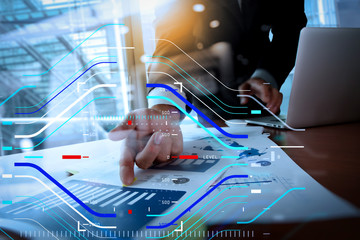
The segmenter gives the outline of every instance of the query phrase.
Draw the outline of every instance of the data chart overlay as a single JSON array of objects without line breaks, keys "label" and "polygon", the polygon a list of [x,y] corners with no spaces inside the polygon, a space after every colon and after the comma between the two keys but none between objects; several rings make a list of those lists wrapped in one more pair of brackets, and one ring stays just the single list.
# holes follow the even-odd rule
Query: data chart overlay
[{"label": "data chart overlay", "polygon": [[[12,201],[7,202],[6,206],[0,209],[0,217],[8,219],[32,219],[40,223],[50,231],[57,231],[61,230],[68,236],[83,239],[98,239],[99,236],[110,236],[125,231],[136,231],[148,224],[153,218],[147,217],[147,214],[161,213],[168,209],[186,193],[185,191],[164,190],[136,188],[132,187],[123,187],[105,184],[96,183],[85,181],[73,180],[63,184],[67,189],[94,211],[102,213],[116,213],[116,218],[104,218],[95,216],[91,214],[64,192],[59,189],[53,189],[59,195],[57,196],[49,190],[34,196],[18,196],[16,201]],[[68,204],[64,203],[65,200]]]},{"label": "data chart overlay", "polygon": [[150,169],[165,170],[185,171],[196,172],[204,172],[206,171],[218,163],[219,159],[204,159],[200,158],[194,159],[182,159],[180,158],[170,162],[167,162],[152,166]]}]

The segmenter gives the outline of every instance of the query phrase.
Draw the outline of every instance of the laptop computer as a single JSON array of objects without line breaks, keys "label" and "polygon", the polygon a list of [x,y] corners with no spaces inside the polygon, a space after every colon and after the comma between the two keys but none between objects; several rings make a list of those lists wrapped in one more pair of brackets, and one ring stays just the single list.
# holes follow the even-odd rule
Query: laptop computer
[{"label": "laptop computer", "polygon": [[287,116],[273,116],[249,119],[245,121],[248,123],[278,128],[286,128],[294,130],[304,130],[299,128],[309,127],[355,121],[360,121],[360,28],[304,28],[301,32],[300,37],[289,104]]}]

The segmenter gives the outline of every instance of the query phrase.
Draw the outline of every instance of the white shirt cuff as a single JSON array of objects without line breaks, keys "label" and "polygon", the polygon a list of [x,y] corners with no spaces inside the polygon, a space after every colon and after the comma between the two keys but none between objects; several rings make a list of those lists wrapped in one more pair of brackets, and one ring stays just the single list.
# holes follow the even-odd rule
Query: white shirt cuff
[{"label": "white shirt cuff", "polygon": [[273,87],[277,89],[279,89],[278,86],[277,81],[276,83],[275,79],[267,70],[263,69],[256,69],[254,73],[252,74],[251,78],[260,78],[267,82],[268,83]]},{"label": "white shirt cuff", "polygon": [[[148,96],[161,96],[166,97],[172,100],[177,104],[183,109],[186,110],[186,104],[176,96],[170,91],[164,88],[156,87],[149,92]],[[148,99],[148,107],[150,108],[156,105],[161,104],[165,104],[174,106],[172,103],[164,99]],[[184,92],[180,92],[180,89],[174,85],[168,84],[168,86],[174,89],[186,99],[186,96]]]}]

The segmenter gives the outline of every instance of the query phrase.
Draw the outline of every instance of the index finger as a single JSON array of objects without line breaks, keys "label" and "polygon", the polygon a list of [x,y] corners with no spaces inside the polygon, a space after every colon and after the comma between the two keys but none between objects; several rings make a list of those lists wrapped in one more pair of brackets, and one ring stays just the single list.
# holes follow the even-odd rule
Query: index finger
[{"label": "index finger", "polygon": [[136,153],[135,149],[131,146],[131,143],[129,142],[134,140],[130,138],[127,138],[121,147],[121,151],[119,163],[120,167],[120,173],[121,181],[126,185],[130,185],[133,183],[134,179],[134,162],[136,154]]}]

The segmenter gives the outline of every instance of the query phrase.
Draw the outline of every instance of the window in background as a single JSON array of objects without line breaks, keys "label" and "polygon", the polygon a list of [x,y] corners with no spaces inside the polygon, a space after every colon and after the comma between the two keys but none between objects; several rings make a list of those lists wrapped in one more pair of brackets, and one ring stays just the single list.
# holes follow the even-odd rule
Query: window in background
[{"label": "window in background", "polygon": [[360,28],[360,0],[336,0],[337,17],[338,21],[338,26],[341,27],[351,27]]},{"label": "window in background", "polygon": [[335,2],[334,0],[305,0],[305,12],[307,16],[308,20],[308,22],[307,26],[310,27],[336,27],[337,25]]},{"label": "window in background", "polygon": [[[127,26],[113,25],[102,28],[93,35],[94,31],[103,25],[122,22],[122,15],[112,10],[121,9],[119,1],[108,1],[104,7],[104,1],[94,0],[31,0],[1,1],[0,8],[0,79],[0,103],[22,86],[37,86],[22,90],[0,107],[0,116],[3,121],[13,122],[12,126],[0,124],[1,150],[3,146],[10,146],[14,148],[24,148],[33,146],[47,138],[37,149],[52,147],[106,138],[106,131],[113,127],[119,120],[112,121],[110,125],[108,120],[114,120],[125,115],[129,110],[128,91],[129,93],[126,53],[132,49],[124,49],[125,45],[124,37],[128,31]],[[14,135],[27,135],[37,132],[69,106],[77,100],[91,88],[100,84],[117,84],[114,88],[104,87],[94,90],[68,111],[57,121],[40,134],[30,138],[15,138]],[[44,107],[35,113],[31,114],[15,114],[32,112],[37,110],[90,67],[87,72]],[[26,150],[1,151],[1,154],[11,154]],[[116,96],[116,99],[102,98]],[[47,72],[55,64],[57,65]]]}]

